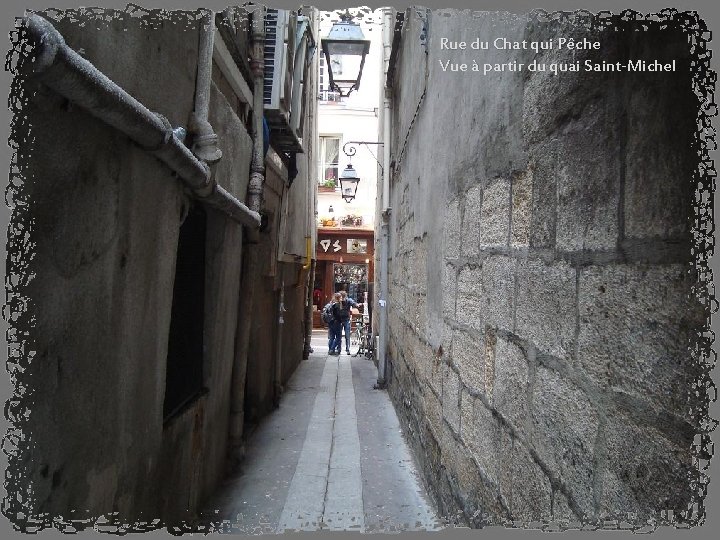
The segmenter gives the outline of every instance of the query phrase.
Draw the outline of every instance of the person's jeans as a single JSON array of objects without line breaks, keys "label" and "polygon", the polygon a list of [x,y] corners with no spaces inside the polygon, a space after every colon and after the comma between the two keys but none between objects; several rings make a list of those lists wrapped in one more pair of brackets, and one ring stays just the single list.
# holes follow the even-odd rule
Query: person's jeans
[{"label": "person's jeans", "polygon": [[328,326],[328,349],[331,353],[334,349],[335,335],[335,331],[333,325],[333,323],[329,323]]},{"label": "person's jeans", "polygon": [[334,352],[336,349],[339,353],[341,349],[342,331],[342,323],[335,321],[329,324],[329,352]]},{"label": "person's jeans", "polygon": [[[346,350],[349,354],[350,344],[351,322],[349,318],[348,320],[341,322],[343,330],[344,328],[345,338]],[[341,337],[340,335],[337,346],[341,349],[342,344]]]}]

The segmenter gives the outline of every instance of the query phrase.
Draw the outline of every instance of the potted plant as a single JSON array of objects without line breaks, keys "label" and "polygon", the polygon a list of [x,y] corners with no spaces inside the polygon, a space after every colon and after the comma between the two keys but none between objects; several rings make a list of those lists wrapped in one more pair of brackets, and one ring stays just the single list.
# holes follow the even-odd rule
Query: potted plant
[{"label": "potted plant", "polygon": [[347,226],[361,226],[363,223],[363,219],[361,215],[348,214],[342,218],[342,225]]},{"label": "potted plant", "polygon": [[319,184],[318,188],[319,192],[334,192],[336,187],[336,181],[334,177],[327,177],[323,182]]}]

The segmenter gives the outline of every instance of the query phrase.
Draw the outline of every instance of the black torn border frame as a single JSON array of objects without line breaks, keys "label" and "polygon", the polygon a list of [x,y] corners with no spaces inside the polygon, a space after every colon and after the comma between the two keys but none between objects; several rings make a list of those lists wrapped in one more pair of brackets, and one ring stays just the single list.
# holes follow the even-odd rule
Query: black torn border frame
[{"label": "black torn border frame", "polygon": [[[6,55],[5,70],[13,75],[7,103],[12,115],[8,142],[12,152],[8,183],[5,190],[5,204],[12,210],[7,235],[7,257],[6,294],[2,317],[9,324],[7,369],[13,388],[13,395],[5,402],[4,414],[10,424],[3,438],[2,449],[9,458],[4,481],[6,495],[2,501],[2,512],[18,532],[31,533],[54,527],[63,532],[73,532],[87,529],[118,534],[165,529],[172,534],[238,532],[237,525],[227,521],[198,521],[195,516],[179,523],[165,523],[156,517],[128,524],[116,513],[92,517],[73,510],[67,516],[31,515],[25,505],[33,493],[24,491],[30,471],[22,456],[32,447],[33,442],[23,431],[35,398],[31,380],[23,376],[35,355],[33,344],[34,317],[26,289],[33,278],[32,263],[34,246],[32,240],[33,220],[31,202],[23,184],[25,171],[32,156],[32,127],[22,112],[30,98],[22,68],[32,61],[32,49],[22,24],[10,33],[11,48]],[[628,9],[617,14],[607,11],[593,13],[583,10],[573,12],[534,10],[529,14],[538,22],[556,22],[583,26],[591,30],[615,29],[624,24],[630,24],[637,30],[672,27],[682,30],[687,36],[690,47],[693,91],[698,100],[697,130],[693,142],[697,150],[698,161],[692,179],[695,189],[695,203],[692,216],[693,270],[698,278],[692,293],[705,308],[706,321],[690,351],[699,373],[694,389],[702,406],[697,416],[700,426],[692,449],[696,467],[693,482],[693,499],[684,515],[677,517],[658,516],[658,522],[623,526],[607,521],[560,528],[651,530],[659,524],[687,527],[702,525],[706,517],[705,499],[709,480],[708,471],[713,452],[710,435],[719,421],[709,417],[709,404],[717,400],[717,389],[711,377],[717,357],[713,347],[715,336],[710,326],[711,317],[718,309],[710,263],[715,248],[714,201],[716,170],[709,153],[717,148],[712,120],[718,113],[714,91],[718,74],[710,68],[711,51],[708,45],[712,36],[705,23],[694,10],[683,12],[668,8],[653,14],[644,14]],[[101,27],[127,17],[140,18],[142,26],[152,29],[166,23],[192,25],[202,18],[202,11],[170,11],[162,9],[148,9],[129,3],[124,11],[109,8],[49,9],[45,13],[52,18]]]}]

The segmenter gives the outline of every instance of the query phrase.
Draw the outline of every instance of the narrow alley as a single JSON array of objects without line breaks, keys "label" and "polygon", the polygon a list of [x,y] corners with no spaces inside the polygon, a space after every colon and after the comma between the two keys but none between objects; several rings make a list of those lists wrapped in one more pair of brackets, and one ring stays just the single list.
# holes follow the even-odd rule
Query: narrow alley
[{"label": "narrow alley", "polygon": [[69,530],[202,532],[203,527],[250,534],[329,530],[365,532],[435,531],[461,527],[643,528],[650,524],[690,527],[703,523],[712,452],[710,406],[716,399],[710,317],[717,309],[710,259],[715,248],[712,114],[716,74],[709,70],[709,31],[698,12],[503,12],[424,8],[282,8],[253,3],[172,11],[145,7],[25,10],[16,14],[5,65],[11,75],[10,171],[5,200],[10,207],[5,306],[8,372],[13,394],[4,404],[9,426],[3,442],[7,494],[0,507],[17,531]]},{"label": "narrow alley", "polygon": [[250,534],[266,534],[287,531],[340,530],[367,532],[432,531],[442,527],[423,487],[391,402],[386,392],[374,389],[378,374],[374,363],[363,355],[328,356],[327,331],[314,330],[312,342],[313,351],[307,361],[302,362],[288,383],[278,409],[269,414],[249,436],[244,463],[240,474],[228,480],[208,505],[205,516],[213,521],[223,521],[218,530]]}]

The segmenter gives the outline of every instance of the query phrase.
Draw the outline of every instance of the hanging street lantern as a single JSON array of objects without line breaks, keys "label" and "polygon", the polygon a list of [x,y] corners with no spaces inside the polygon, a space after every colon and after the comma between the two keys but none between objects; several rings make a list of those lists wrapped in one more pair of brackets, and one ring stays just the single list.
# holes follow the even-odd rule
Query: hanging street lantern
[{"label": "hanging street lantern", "polygon": [[339,93],[341,97],[347,97],[354,90],[358,90],[360,86],[360,81],[366,56],[369,52],[370,40],[366,40],[359,24],[352,22],[352,16],[347,12],[340,16],[341,21],[334,23],[327,37],[321,39],[322,48],[326,61],[329,77],[330,89]]},{"label": "hanging street lantern", "polygon": [[360,179],[357,175],[356,171],[351,164],[348,164],[339,177],[342,198],[348,203],[354,199],[356,195],[357,189]]}]

